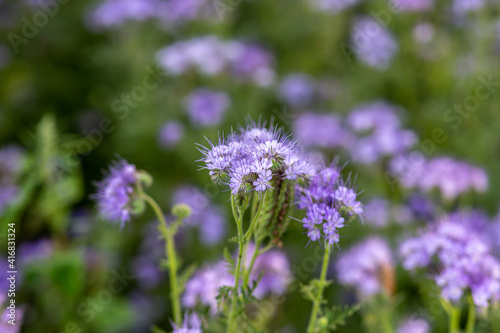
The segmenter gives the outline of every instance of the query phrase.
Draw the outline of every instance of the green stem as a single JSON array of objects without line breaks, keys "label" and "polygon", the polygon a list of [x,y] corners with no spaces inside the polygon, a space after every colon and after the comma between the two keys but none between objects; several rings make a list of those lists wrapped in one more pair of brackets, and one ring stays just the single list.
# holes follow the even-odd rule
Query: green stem
[{"label": "green stem", "polygon": [[247,242],[251,235],[253,230],[259,219],[260,213],[264,205],[266,200],[267,194],[264,194],[263,198],[262,199],[259,204],[257,211],[254,215],[250,225],[248,229],[243,238],[244,238],[244,241]]},{"label": "green stem", "polygon": [[474,331],[475,322],[476,316],[476,308],[473,300],[472,295],[468,295],[468,301],[469,305],[467,321],[466,328],[466,333],[473,333]]},{"label": "green stem", "polygon": [[236,210],[235,198],[233,196],[231,199],[231,203],[233,215],[236,221],[237,226],[238,238],[238,253],[237,264],[235,272],[235,285],[234,283],[232,302],[229,314],[226,333],[232,333],[237,331],[233,328],[234,324],[234,320],[238,296],[238,292],[240,277],[241,265],[244,248],[244,244],[242,226],[242,219],[243,213],[241,213],[239,217]]},{"label": "green stem", "polygon": [[449,329],[449,333],[456,333],[460,332],[460,308],[454,307],[453,306],[449,313],[450,322]]},{"label": "green stem", "polygon": [[326,281],[326,277],[331,251],[332,246],[327,244],[326,250],[323,257],[323,261],[320,279],[318,292],[314,301],[313,302],[313,306],[309,322],[307,329],[307,333],[313,333],[315,328],[318,314],[323,298],[323,294],[324,288]]},{"label": "green stem", "polygon": [[171,290],[170,294],[173,310],[174,321],[177,326],[182,326],[182,315],[179,297],[178,280],[177,276],[178,270],[177,256],[176,255],[174,240],[174,234],[169,227],[159,206],[153,198],[141,191],[140,192],[140,196],[152,207],[160,222],[160,229],[166,241],[165,248],[169,267],[170,285]]}]

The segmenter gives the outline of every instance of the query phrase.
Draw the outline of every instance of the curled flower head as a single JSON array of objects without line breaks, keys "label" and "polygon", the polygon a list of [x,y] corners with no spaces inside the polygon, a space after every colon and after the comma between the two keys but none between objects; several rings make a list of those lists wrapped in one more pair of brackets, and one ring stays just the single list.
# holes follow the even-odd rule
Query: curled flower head
[{"label": "curled flower head", "polygon": [[357,193],[349,186],[349,182],[342,181],[340,174],[340,169],[334,162],[331,166],[323,168],[314,175],[307,186],[298,186],[300,194],[299,207],[306,210],[306,216],[302,221],[307,234],[311,241],[315,241],[323,239],[325,243],[330,245],[337,244],[339,240],[338,230],[344,226],[345,216],[360,215],[363,211],[361,202],[357,200]]},{"label": "curled flower head", "polygon": [[274,181],[285,179],[295,181],[308,178],[315,173],[314,163],[310,162],[301,151],[299,146],[287,136],[283,135],[281,130],[272,127],[268,128],[254,124],[240,130],[239,133],[233,133],[224,139],[220,139],[217,144],[212,143],[201,149],[203,156],[201,160],[204,168],[209,170],[210,175],[214,183],[226,185],[231,191],[233,195],[244,194],[254,191],[261,193],[273,188]]},{"label": "curled flower head", "polygon": [[106,176],[101,182],[97,183],[97,192],[94,196],[97,202],[100,215],[105,219],[110,221],[119,223],[122,227],[126,222],[130,221],[132,214],[132,206],[134,189],[137,179],[137,171],[135,166],[123,160],[114,163],[110,169]]}]

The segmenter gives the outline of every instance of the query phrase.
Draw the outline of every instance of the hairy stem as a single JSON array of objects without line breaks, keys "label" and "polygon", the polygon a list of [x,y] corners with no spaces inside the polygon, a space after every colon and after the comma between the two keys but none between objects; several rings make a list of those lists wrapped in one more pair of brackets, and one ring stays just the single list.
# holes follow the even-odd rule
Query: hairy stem
[{"label": "hairy stem", "polygon": [[323,257],[323,261],[320,279],[318,292],[313,303],[313,305],[309,322],[307,329],[307,333],[313,333],[315,328],[318,314],[323,298],[323,294],[324,288],[326,281],[326,277],[331,251],[332,246],[327,244],[327,246]]},{"label": "hairy stem", "polygon": [[226,332],[228,333],[237,332],[233,327],[235,325],[234,321],[235,317],[236,305],[238,298],[238,291],[240,279],[241,264],[244,250],[244,243],[242,227],[242,222],[243,212],[238,216],[236,208],[235,198],[232,196],[231,201],[232,211],[237,225],[238,248],[238,254],[237,263],[235,271],[235,282],[233,290],[232,301],[228,319],[227,327]]},{"label": "hairy stem", "polygon": [[165,247],[169,267],[170,287],[170,296],[172,304],[174,321],[177,326],[181,326],[182,322],[182,316],[180,302],[179,298],[178,271],[177,255],[176,254],[174,240],[174,232],[169,227],[159,206],[153,198],[141,191],[140,196],[151,206],[160,222],[160,230],[166,242]]}]

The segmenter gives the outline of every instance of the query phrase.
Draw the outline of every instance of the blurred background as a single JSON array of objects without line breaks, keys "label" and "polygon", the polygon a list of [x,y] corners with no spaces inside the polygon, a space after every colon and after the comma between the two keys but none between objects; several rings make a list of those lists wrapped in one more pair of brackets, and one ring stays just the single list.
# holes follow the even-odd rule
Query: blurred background
[{"label": "blurred background", "polygon": [[[500,196],[500,176],[494,173],[500,164],[499,110],[500,94],[500,26],[498,0],[400,0],[396,2],[352,0],[115,0],[93,1],[47,0],[0,0],[0,197],[2,259],[5,263],[7,223],[16,223],[18,279],[16,302],[22,314],[17,327],[22,332],[150,332],[154,325],[168,331],[171,316],[166,272],[158,266],[163,258],[161,241],[156,234],[154,216],[149,212],[122,228],[99,219],[91,196],[106,167],[121,157],[154,176],[150,193],[167,213],[176,202],[189,203],[194,213],[178,235],[178,248],[185,266],[218,262],[224,247],[234,250],[227,239],[236,233],[228,205],[229,193],[211,184],[207,171],[200,171],[197,143],[204,144],[253,120],[280,125],[308,150],[322,153],[327,162],[335,156],[350,163],[343,170],[357,175],[356,182],[367,208],[363,224],[358,220],[342,231],[341,250],[368,236],[381,235],[390,243],[397,263],[397,245],[433,215],[432,193],[407,190],[389,168],[395,157],[415,152],[429,160],[443,155],[481,168],[490,180],[479,179],[475,193],[437,200],[453,211],[459,204],[495,224]],[[300,222],[292,222],[282,242],[294,280],[280,305],[274,309],[269,332],[304,332],[311,305],[301,298],[298,285],[317,275],[319,265],[302,274],[304,259],[314,255],[315,246],[308,246]],[[412,315],[427,318],[434,332],[446,332],[446,314],[430,301],[439,291],[414,280],[396,264],[395,291],[390,311],[395,324]],[[326,290],[330,304],[353,304],[358,300],[355,291],[336,283],[336,272],[332,264],[333,285]],[[371,318],[358,311],[338,332],[373,332]],[[370,111],[390,114],[380,126],[371,124]],[[123,283],[112,293],[109,284],[118,278]],[[477,332],[493,332],[492,326],[482,325]]]}]

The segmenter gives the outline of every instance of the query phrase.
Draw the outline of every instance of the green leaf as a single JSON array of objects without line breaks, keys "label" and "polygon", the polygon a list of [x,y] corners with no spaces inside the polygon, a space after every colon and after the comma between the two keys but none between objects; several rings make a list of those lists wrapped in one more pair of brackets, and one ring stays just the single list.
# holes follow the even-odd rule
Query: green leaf
[{"label": "green leaf", "polygon": [[336,330],[340,326],[346,325],[346,320],[357,312],[360,308],[362,304],[356,304],[354,305],[334,306],[330,309],[325,311],[324,317],[328,322],[328,329],[331,331]]}]

